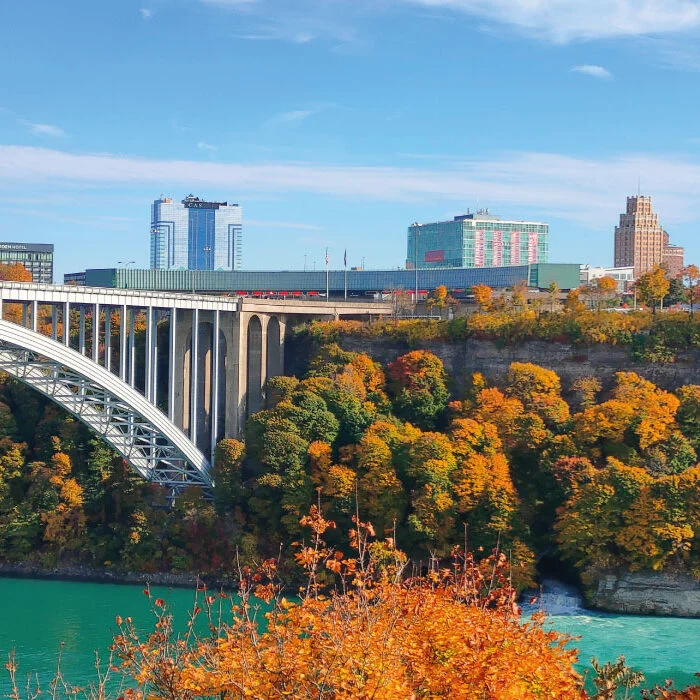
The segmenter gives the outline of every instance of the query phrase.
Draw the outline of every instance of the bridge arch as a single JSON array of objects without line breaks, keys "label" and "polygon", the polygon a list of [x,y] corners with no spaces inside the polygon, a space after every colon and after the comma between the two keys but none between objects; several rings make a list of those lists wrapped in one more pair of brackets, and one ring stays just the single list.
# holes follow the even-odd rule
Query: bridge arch
[{"label": "bridge arch", "polygon": [[252,315],[248,321],[246,334],[247,338],[247,378],[246,383],[247,391],[246,412],[249,416],[263,409],[262,381],[263,373],[263,343],[262,324],[260,318],[256,315]]},{"label": "bridge arch", "polygon": [[267,328],[266,379],[283,374],[282,359],[281,334],[279,319],[275,316],[271,316],[268,322]]},{"label": "bridge arch", "polygon": [[42,393],[94,430],[123,457],[145,479],[171,489],[178,489],[188,485],[212,486],[208,460],[167,417],[140,394],[110,372],[74,350],[31,330],[0,319],[0,369]]}]

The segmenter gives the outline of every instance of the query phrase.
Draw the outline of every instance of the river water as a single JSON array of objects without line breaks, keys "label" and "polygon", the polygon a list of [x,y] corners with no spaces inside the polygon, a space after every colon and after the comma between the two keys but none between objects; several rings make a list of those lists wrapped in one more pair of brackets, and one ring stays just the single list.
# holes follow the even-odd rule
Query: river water
[{"label": "river water", "polygon": [[[9,681],[3,666],[8,653],[14,648],[19,665],[18,677],[25,679],[28,672],[37,672],[45,689],[55,669],[60,648],[63,675],[74,685],[84,685],[94,678],[95,649],[106,661],[116,615],[133,617],[140,628],[148,629],[151,621],[148,601],[139,586],[0,578],[0,673],[0,696],[8,693]],[[546,587],[540,604],[550,616],[548,624],[559,631],[582,637],[575,644],[580,651],[581,670],[595,657],[602,661],[613,660],[624,653],[628,663],[646,674],[649,686],[670,677],[680,688],[694,681],[694,673],[700,671],[700,620],[597,614],[581,609],[575,592],[551,581]],[[168,600],[176,616],[183,619],[193,603],[194,592],[182,589],[154,589],[153,594]]]}]

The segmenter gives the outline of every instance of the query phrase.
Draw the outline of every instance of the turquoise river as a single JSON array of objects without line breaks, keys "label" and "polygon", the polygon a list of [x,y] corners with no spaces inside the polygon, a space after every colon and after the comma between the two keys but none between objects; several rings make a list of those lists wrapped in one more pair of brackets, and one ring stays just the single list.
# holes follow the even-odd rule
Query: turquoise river
[{"label": "turquoise river", "polygon": [[[14,649],[19,666],[18,676],[25,682],[28,672],[37,672],[45,689],[54,669],[62,645],[62,670],[68,681],[82,686],[94,678],[95,649],[106,660],[116,615],[131,616],[140,628],[149,630],[150,616],[147,600],[139,586],[39,580],[0,578],[0,668],[4,675],[0,677],[0,696],[5,696],[9,689],[9,681],[4,666],[9,652]],[[670,677],[680,688],[694,681],[694,673],[700,671],[700,620],[659,618],[597,614],[577,608],[577,600],[569,593],[556,590],[543,596],[544,607],[552,612],[550,623],[556,630],[581,637],[576,645],[580,650],[581,670],[594,656],[601,660],[613,660],[623,653],[630,664],[646,673],[648,686]],[[194,592],[183,589],[154,589],[155,594],[168,600],[175,614],[183,617],[192,604]]]}]

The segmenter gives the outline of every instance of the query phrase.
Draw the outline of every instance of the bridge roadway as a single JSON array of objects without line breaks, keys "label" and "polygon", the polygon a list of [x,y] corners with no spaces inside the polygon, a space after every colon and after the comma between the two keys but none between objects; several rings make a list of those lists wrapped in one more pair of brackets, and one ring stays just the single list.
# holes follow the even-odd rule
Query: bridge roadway
[{"label": "bridge roadway", "polygon": [[370,319],[392,313],[391,303],[321,300],[279,300],[8,282],[0,282],[0,368],[53,399],[100,434],[145,478],[175,490],[187,484],[211,485],[210,469],[216,443],[224,437],[240,437],[247,416],[263,408],[263,388],[268,378],[284,372],[285,339],[292,324],[313,319],[336,318]]}]

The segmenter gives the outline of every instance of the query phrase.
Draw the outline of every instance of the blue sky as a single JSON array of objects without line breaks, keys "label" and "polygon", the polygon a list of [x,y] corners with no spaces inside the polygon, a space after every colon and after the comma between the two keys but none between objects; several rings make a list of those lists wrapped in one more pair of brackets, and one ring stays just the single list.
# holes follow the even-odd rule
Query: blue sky
[{"label": "blue sky", "polygon": [[65,271],[112,266],[127,259],[147,267],[150,204],[161,192],[180,199],[187,194],[239,202],[244,208],[244,267],[259,269],[321,266],[328,245],[332,267],[340,267],[345,247],[350,263],[374,268],[404,265],[406,225],[450,217],[477,206],[506,217],[550,222],[550,261],[612,264],[612,230],[629,194],[648,193],[674,243],[687,247],[686,261],[700,263],[700,0],[186,0],[2,0],[0,8],[0,239],[56,243],[57,282]]}]

